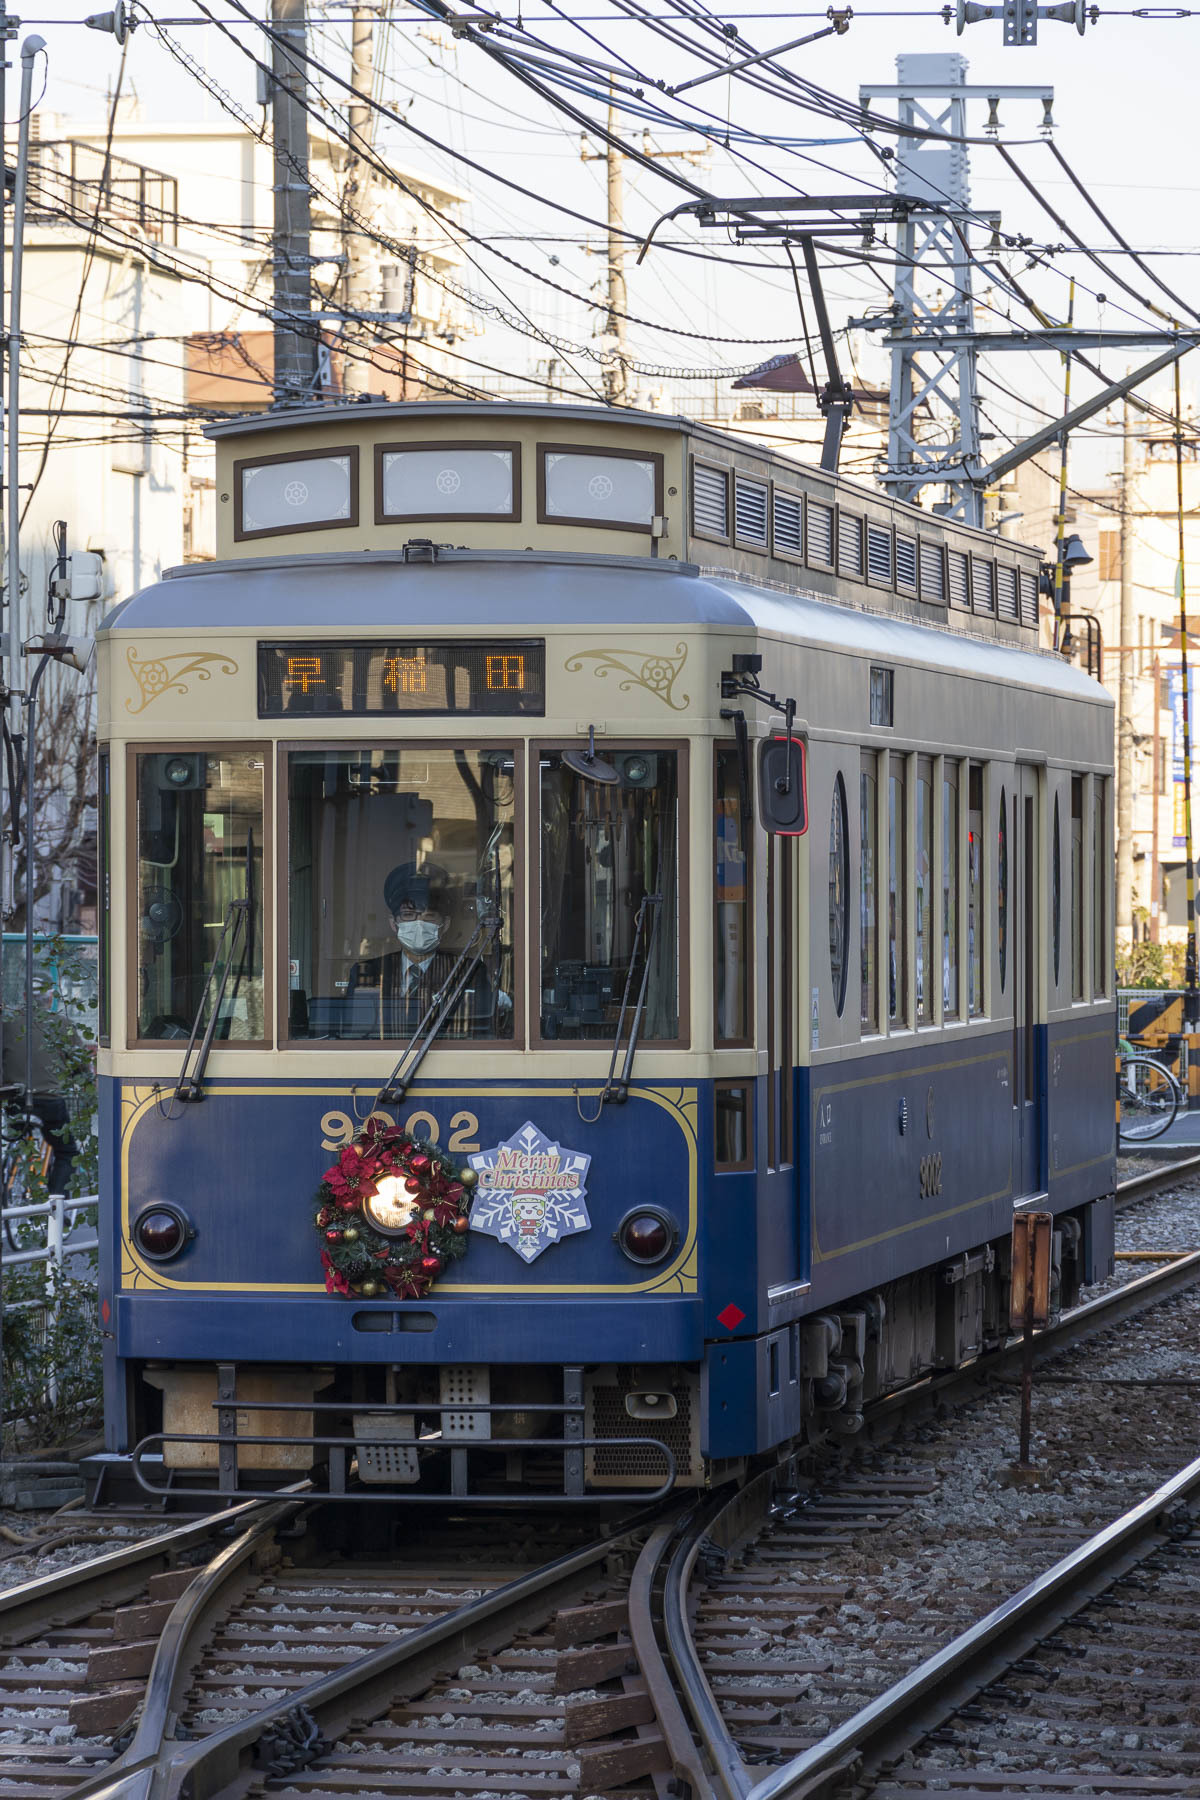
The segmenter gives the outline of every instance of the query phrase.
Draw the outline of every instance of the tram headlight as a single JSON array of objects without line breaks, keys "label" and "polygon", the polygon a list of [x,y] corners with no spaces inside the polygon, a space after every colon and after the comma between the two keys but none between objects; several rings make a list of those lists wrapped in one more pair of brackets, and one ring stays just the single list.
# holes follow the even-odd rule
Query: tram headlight
[{"label": "tram headlight", "polygon": [[674,1218],[662,1208],[651,1205],[634,1208],[622,1219],[613,1238],[623,1253],[632,1261],[647,1265],[658,1263],[671,1253],[679,1240],[679,1228]]},{"label": "tram headlight", "polygon": [[174,1202],[155,1202],[146,1206],[135,1220],[132,1230],[133,1242],[138,1251],[149,1261],[166,1262],[175,1258],[196,1235],[195,1227],[186,1212]]},{"label": "tram headlight", "polygon": [[179,756],[167,758],[162,769],[166,781],[171,787],[180,788],[187,787],[194,784],[195,763],[193,758]]},{"label": "tram headlight", "polygon": [[387,1175],[378,1180],[374,1192],[363,1200],[363,1210],[373,1226],[386,1235],[397,1236],[420,1216],[421,1206],[407,1190],[404,1179],[395,1175]]}]

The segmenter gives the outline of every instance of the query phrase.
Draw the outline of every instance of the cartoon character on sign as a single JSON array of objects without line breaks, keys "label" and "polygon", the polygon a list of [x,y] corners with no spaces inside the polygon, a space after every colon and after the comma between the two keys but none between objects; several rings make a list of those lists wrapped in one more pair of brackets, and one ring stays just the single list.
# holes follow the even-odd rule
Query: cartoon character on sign
[{"label": "cartoon character on sign", "polygon": [[468,1158],[479,1179],[470,1214],[471,1229],[508,1244],[527,1264],[564,1236],[591,1229],[585,1201],[587,1176],[591,1158],[550,1141],[532,1122],[527,1122],[511,1139]]},{"label": "cartoon character on sign", "polygon": [[546,1203],[543,1198],[532,1196],[519,1196],[512,1201],[512,1213],[517,1226],[518,1238],[537,1239],[541,1233],[546,1219]]}]

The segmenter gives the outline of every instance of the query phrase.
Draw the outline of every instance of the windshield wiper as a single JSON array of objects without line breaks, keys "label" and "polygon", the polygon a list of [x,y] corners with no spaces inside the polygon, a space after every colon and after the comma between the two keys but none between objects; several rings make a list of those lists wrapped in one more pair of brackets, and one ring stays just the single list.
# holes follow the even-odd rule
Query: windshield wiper
[{"label": "windshield wiper", "polygon": [[[184,1102],[197,1102],[203,1099],[203,1082],[211,1048],[239,942],[245,930],[250,901],[244,898],[230,903],[192,1027],[184,1059],[173,1097]],[[209,996],[219,971],[219,978],[212,1006],[193,1072],[189,1075],[189,1066],[200,1030]]]},{"label": "windshield wiper", "polygon": [[375,1101],[375,1108],[401,1102],[415,1077],[422,1061],[461,999],[467,980],[491,949],[501,929],[501,915],[490,907],[479,914],[474,932],[460,954],[442,988],[434,995],[385,1084],[380,1089]]},{"label": "windshield wiper", "polygon": [[[644,894],[635,919],[635,934],[614,1039],[607,1080],[601,1092],[596,1112],[589,1117],[582,1110],[576,1093],[577,1110],[581,1119],[589,1123],[598,1120],[605,1103],[623,1103],[628,1099],[633,1065],[645,1011],[654,950],[661,915],[662,893]],[[640,949],[643,957],[640,985],[630,1024],[621,1075],[614,1079],[617,1062],[620,1055]]]},{"label": "windshield wiper", "polygon": [[[250,961],[252,954],[254,884],[253,873],[253,833],[248,829],[246,845],[245,893],[243,898],[230,903],[193,1023],[184,1059],[174,1093],[175,1099],[189,1103],[202,1101],[204,1077],[228,983],[238,955],[239,942],[245,937],[244,965]],[[219,971],[219,978],[208,1021],[192,1073],[188,1072],[208,1000]],[[240,985],[242,969],[240,965],[234,991],[235,998]]]}]

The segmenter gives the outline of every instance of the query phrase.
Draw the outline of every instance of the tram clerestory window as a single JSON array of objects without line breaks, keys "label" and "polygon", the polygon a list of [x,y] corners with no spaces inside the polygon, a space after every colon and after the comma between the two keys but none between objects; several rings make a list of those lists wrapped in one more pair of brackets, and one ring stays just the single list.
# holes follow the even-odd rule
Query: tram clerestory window
[{"label": "tram clerestory window", "polygon": [[437,1040],[512,1037],[514,988],[512,968],[514,750],[458,749],[390,744],[386,747],[305,749],[289,757],[289,995],[288,1034],[291,1039],[408,1041],[464,973],[459,960],[482,946],[484,953],[468,972]]},{"label": "tram clerestory window", "polygon": [[260,1042],[267,1037],[263,985],[263,874],[264,754],[251,748],[140,754],[137,759],[138,950],[137,1035],[145,1041],[188,1038],[220,948],[231,943],[234,903],[251,898],[251,908],[239,930],[215,1028],[216,1040]]},{"label": "tram clerestory window", "polygon": [[[610,1040],[614,1034],[632,962],[631,1011],[641,989],[644,953],[651,948],[641,1040],[674,1040],[679,1034],[678,756],[674,751],[606,751],[603,765],[618,777],[604,781],[575,772],[560,753],[544,754],[540,774],[541,914],[541,1030],[544,1038]],[[647,895],[660,894],[658,925],[651,942],[652,908],[646,907],[639,941],[638,919]]]}]

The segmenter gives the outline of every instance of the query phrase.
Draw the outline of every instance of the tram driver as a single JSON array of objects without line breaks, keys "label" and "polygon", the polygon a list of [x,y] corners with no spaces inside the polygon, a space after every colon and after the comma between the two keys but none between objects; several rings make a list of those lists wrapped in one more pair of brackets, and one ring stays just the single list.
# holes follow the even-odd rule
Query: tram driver
[{"label": "tram driver", "polygon": [[[454,909],[449,874],[438,864],[407,862],[395,866],[384,879],[383,900],[399,949],[354,964],[349,981],[349,990],[380,990],[380,1030],[384,1038],[409,1039],[416,1032],[454,976],[461,952],[442,948]],[[483,958],[468,974],[463,989],[442,1030],[449,1037],[491,1034],[494,1012],[511,1011],[511,998],[500,989]]]}]

